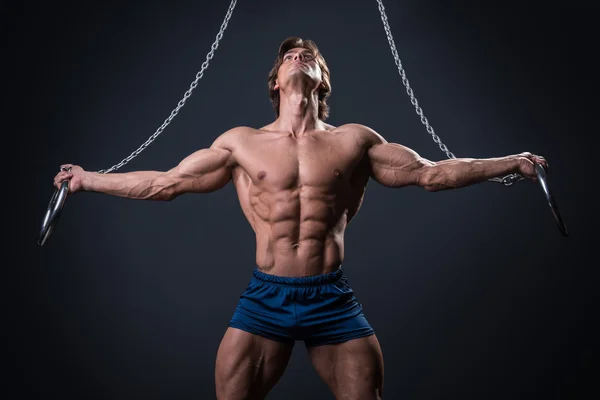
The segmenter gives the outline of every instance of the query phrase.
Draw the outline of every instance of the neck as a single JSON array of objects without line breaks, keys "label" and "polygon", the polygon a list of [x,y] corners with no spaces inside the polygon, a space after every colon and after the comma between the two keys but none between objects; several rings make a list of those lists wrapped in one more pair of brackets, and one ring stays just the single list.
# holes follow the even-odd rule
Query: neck
[{"label": "neck", "polygon": [[317,129],[324,129],[325,125],[318,117],[318,95],[316,90],[299,87],[283,89],[280,89],[279,116],[274,125],[277,130],[289,133],[295,137],[303,136],[307,131],[311,131]]}]

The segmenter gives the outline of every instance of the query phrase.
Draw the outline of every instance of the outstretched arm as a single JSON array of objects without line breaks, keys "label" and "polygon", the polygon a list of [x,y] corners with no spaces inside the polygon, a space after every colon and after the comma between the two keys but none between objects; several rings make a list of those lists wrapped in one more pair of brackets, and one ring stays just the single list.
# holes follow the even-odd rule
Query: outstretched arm
[{"label": "outstretched arm", "polygon": [[485,181],[491,178],[502,176],[512,173],[521,173],[525,178],[536,180],[535,163],[541,164],[547,168],[547,164],[544,158],[528,153],[524,153],[502,157],[482,159],[468,158],[457,158],[434,162],[428,160],[420,156],[414,151],[397,143],[389,143],[382,137],[370,129],[365,127],[370,142],[368,152],[371,168],[371,176],[382,185],[389,187],[400,187],[410,185],[416,185],[424,188],[429,191],[434,191],[458,188]]},{"label": "outstretched arm", "polygon": [[84,191],[98,192],[133,199],[139,199],[169,201],[184,193],[203,193],[215,191],[226,185],[231,179],[234,162],[231,145],[235,133],[229,131],[219,137],[210,148],[199,150],[185,158],[175,167],[167,171],[139,171],[124,173],[111,173],[103,174],[85,171],[80,167],[69,164],[64,165],[71,168],[70,172],[63,171],[55,177],[55,186],[60,187],[61,182],[66,179],[71,179],[69,190],[73,192]]}]

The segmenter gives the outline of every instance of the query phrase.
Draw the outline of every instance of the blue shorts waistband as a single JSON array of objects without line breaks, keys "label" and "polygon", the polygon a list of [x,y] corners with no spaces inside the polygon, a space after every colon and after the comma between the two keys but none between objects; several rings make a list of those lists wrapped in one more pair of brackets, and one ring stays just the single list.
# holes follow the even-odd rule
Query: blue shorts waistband
[{"label": "blue shorts waistband", "polygon": [[255,267],[253,273],[254,278],[261,281],[273,284],[296,286],[312,286],[332,283],[338,281],[343,275],[343,268],[339,267],[338,269],[327,274],[318,275],[301,277],[288,277],[268,274],[261,271]]}]

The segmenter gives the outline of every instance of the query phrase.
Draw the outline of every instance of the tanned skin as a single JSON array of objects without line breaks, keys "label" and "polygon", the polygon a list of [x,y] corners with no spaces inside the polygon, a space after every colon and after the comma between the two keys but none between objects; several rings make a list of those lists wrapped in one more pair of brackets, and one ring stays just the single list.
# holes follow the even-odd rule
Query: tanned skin
[{"label": "tanned skin", "polygon": [[[236,127],[220,135],[209,148],[198,150],[167,171],[146,171],[100,174],[86,171],[75,164],[62,164],[72,170],[59,172],[53,181],[57,189],[64,180],[69,180],[69,193],[84,191],[98,192],[133,199],[170,201],[185,193],[206,193],[215,191],[233,181],[243,211],[256,235],[256,266],[265,273],[289,277],[299,277],[325,274],[337,270],[344,260],[344,235],[346,228],[359,209],[370,178],[387,187],[419,186],[432,192],[463,187],[512,173],[519,173],[531,180],[536,180],[535,164],[548,165],[544,158],[527,152],[503,157],[484,159],[462,158],[433,162],[420,157],[415,151],[396,143],[389,143],[378,133],[364,125],[352,123],[334,127],[318,119],[318,88],[322,81],[321,69],[309,49],[295,48],[286,53],[277,75],[276,88],[280,96],[279,117],[263,128]],[[215,378],[217,399],[263,399],[283,374],[290,357],[293,344],[284,344],[234,328],[228,328],[221,342],[216,359]],[[337,399],[381,399],[383,392],[384,366],[382,352],[376,334],[342,343],[308,348],[310,358],[316,370],[328,385]]]}]

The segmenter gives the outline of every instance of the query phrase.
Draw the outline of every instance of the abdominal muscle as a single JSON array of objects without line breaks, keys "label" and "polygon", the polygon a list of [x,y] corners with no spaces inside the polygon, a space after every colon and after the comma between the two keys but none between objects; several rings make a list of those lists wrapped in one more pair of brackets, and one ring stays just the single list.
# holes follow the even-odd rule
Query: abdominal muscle
[{"label": "abdominal muscle", "polygon": [[336,196],[314,188],[303,187],[271,193],[250,193],[250,209],[257,241],[256,263],[259,269],[269,274],[294,277],[320,275],[337,270],[342,263],[344,250],[343,241],[347,212],[336,200]]}]

